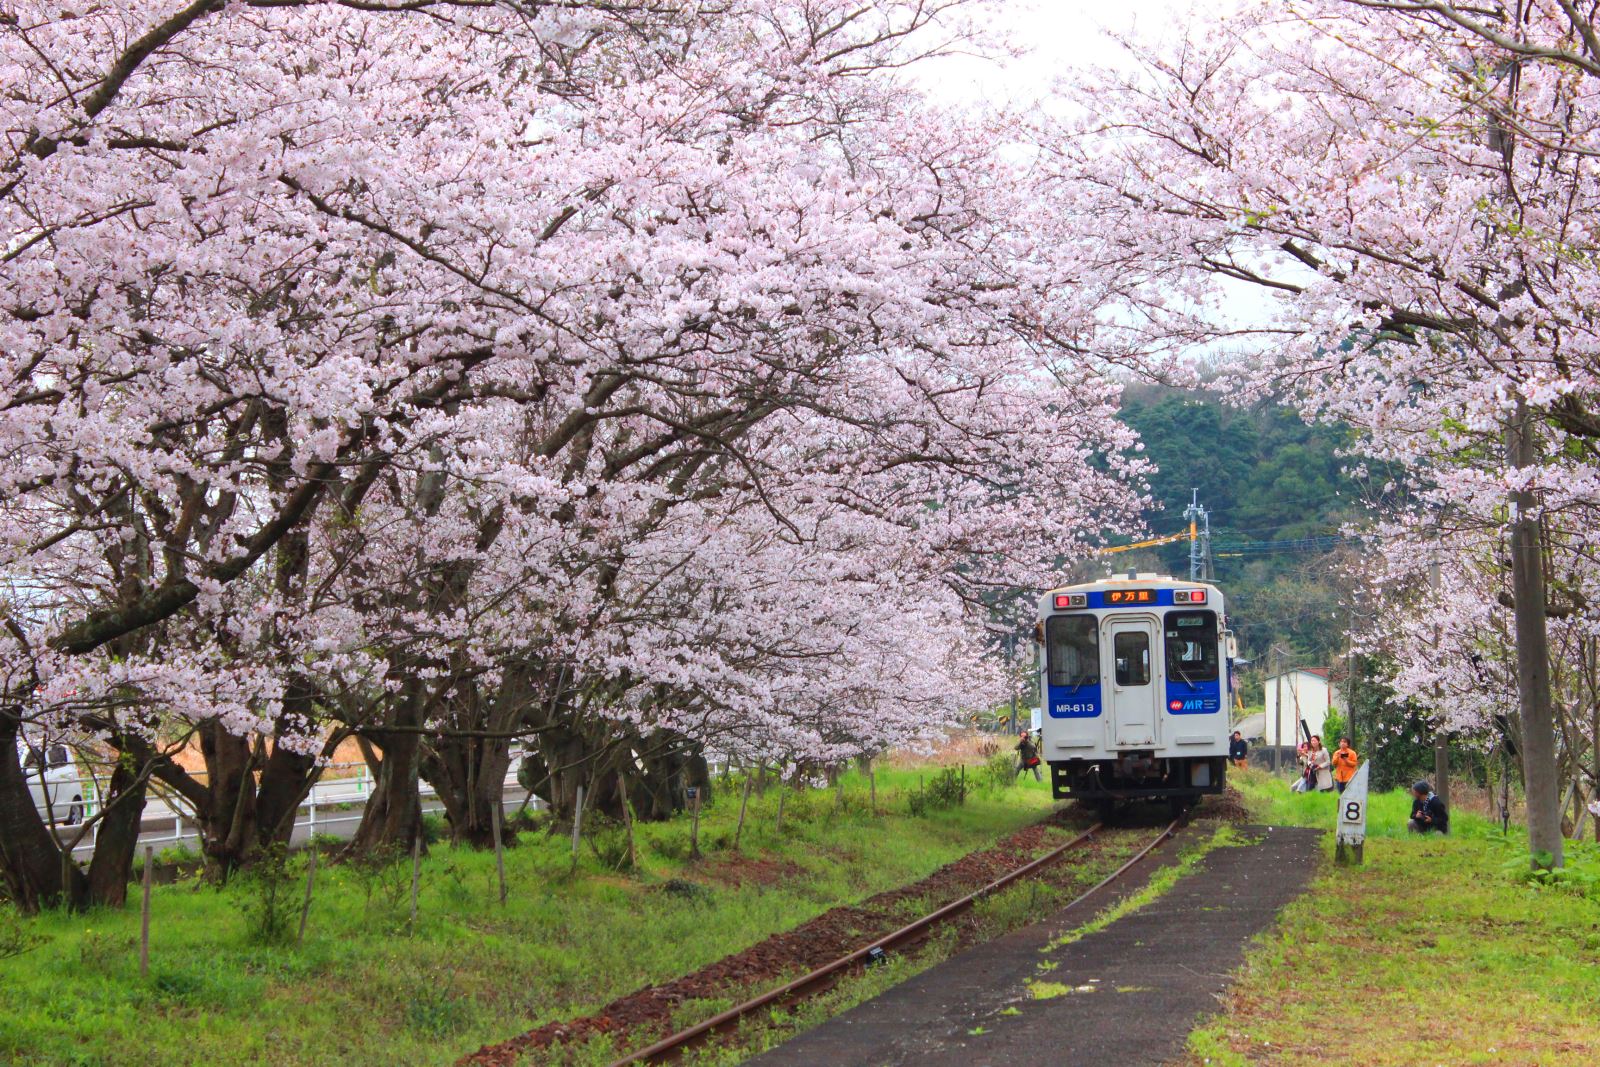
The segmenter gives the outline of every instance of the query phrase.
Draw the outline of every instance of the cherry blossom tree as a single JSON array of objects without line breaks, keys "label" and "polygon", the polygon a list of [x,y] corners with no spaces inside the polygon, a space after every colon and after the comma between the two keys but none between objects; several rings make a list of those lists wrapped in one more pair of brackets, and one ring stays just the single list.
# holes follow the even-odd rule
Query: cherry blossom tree
[{"label": "cherry blossom tree", "polygon": [[[561,791],[605,766],[639,765],[640,744],[833,759],[933,735],[985,678],[969,635],[993,590],[1036,584],[1043,568],[1137,511],[1132,436],[1114,422],[1116,394],[1083,349],[1102,295],[1029,168],[1005,149],[1014,121],[935,109],[898,71],[970,38],[964,2],[721,0],[701,6],[631,2],[167,3],[127,0],[74,12],[25,1],[6,8],[0,47],[9,153],[0,187],[3,240],[0,531],[8,582],[5,729],[53,729],[104,746],[119,759],[122,833],[102,835],[109,885],[127,870],[145,785],[156,779],[200,815],[208,854],[223,872],[283,837],[332,745],[352,734],[368,745],[380,776],[359,844],[408,840],[417,830],[416,781],[425,773],[446,798],[460,837],[478,842],[515,738],[533,738]],[[0,743],[0,834],[29,846],[0,864],[19,901],[97,898],[43,832]],[[208,773],[188,774],[171,756],[195,737]]]}]

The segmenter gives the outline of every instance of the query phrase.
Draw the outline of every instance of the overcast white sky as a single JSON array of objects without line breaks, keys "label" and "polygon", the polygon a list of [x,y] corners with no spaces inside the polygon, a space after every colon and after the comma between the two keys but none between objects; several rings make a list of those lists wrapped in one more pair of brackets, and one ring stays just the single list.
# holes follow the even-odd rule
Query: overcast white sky
[{"label": "overcast white sky", "polygon": [[1002,12],[1015,38],[1031,50],[1027,56],[1001,64],[986,60],[954,58],[939,61],[923,72],[930,88],[941,93],[1017,100],[1036,97],[1047,91],[1053,77],[1067,67],[1117,61],[1117,48],[1102,36],[1105,29],[1121,32],[1136,29],[1143,35],[1159,35],[1173,23],[1185,20],[1192,9],[1214,5],[1190,0],[1006,0]]}]

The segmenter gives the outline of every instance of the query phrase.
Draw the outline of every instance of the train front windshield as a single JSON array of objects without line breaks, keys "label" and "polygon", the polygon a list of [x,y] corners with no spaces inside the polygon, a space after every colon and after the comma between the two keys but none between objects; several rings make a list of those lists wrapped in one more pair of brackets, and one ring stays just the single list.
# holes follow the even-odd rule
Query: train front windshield
[{"label": "train front windshield", "polygon": [[1056,616],[1048,619],[1046,625],[1048,680],[1051,686],[1073,687],[1099,684],[1099,657],[1098,620],[1091,616]]},{"label": "train front windshield", "polygon": [[1166,658],[1169,676],[1191,682],[1217,680],[1219,671],[1218,637],[1215,613],[1210,611],[1176,611],[1168,613],[1165,619]]}]

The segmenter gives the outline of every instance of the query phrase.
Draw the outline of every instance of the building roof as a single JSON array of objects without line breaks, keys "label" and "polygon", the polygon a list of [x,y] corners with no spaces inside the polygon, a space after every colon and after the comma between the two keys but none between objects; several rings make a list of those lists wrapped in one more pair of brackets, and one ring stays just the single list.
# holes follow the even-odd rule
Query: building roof
[{"label": "building roof", "polygon": [[[1309,674],[1322,680],[1332,682],[1341,680],[1343,672],[1327,667],[1303,667],[1294,668],[1281,672],[1281,676],[1285,677],[1296,674]],[[1274,678],[1279,677],[1279,674],[1270,674],[1265,677],[1269,682]]]}]

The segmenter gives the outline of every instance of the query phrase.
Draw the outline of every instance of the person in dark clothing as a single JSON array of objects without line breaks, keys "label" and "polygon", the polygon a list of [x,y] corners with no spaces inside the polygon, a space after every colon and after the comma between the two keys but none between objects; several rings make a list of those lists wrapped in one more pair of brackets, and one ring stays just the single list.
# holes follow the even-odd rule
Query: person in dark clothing
[{"label": "person in dark clothing", "polygon": [[1430,832],[1449,833],[1449,815],[1445,804],[1431,789],[1429,783],[1424,780],[1420,780],[1412,786],[1413,803],[1412,814],[1408,826],[1411,831],[1423,833]]},{"label": "person in dark clothing", "polygon": [[1243,769],[1247,766],[1249,746],[1247,741],[1242,738],[1241,732],[1236,730],[1232,735],[1229,747],[1229,758],[1236,768]]},{"label": "person in dark clothing", "polygon": [[1016,774],[1021,775],[1031,768],[1036,780],[1042,781],[1038,746],[1030,732],[1025,730],[1021,732],[1019,741],[1016,747],[1019,757],[1019,762]]}]

